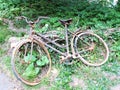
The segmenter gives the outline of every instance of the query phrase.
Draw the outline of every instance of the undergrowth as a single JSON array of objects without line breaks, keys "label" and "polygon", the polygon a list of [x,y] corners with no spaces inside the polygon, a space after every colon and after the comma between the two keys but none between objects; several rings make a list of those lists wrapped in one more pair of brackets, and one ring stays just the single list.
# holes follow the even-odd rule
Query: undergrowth
[{"label": "undergrowth", "polygon": [[[43,80],[38,86],[32,87],[24,85],[24,89],[27,90],[31,89],[34,90],[39,89],[39,88],[44,86],[50,90],[86,90],[84,89],[91,90],[106,90],[110,89],[110,87],[120,84],[120,78],[119,80],[120,72],[120,32],[116,30],[106,37],[103,32],[107,30],[109,28],[119,28],[120,24],[120,18],[119,5],[116,7],[109,7],[105,5],[94,2],[90,3],[89,4],[87,0],[79,0],[75,1],[71,0],[58,0],[56,4],[56,0],[47,0],[47,2],[44,0],[37,1],[35,0],[29,0],[32,1],[28,3],[28,0],[12,0],[8,2],[4,1],[6,0],[1,0],[0,9],[0,13],[1,17],[9,18],[12,19],[16,16],[24,15],[29,17],[35,19],[40,15],[44,16],[43,15],[52,17],[54,17],[48,20],[42,20],[36,27],[36,31],[42,33],[46,33],[47,31],[54,30],[58,31],[60,34],[63,27],[58,20],[62,18],[62,19],[73,18],[73,22],[69,28],[71,31],[75,31],[79,26],[82,30],[91,29],[94,31],[103,38],[107,42],[109,46],[110,54],[108,62],[103,65],[104,66],[98,67],[90,67],[83,64],[82,62],[77,63],[73,64],[75,65],[67,66],[63,64],[60,64],[59,59],[59,55],[50,51],[50,53],[52,57],[52,67],[57,69],[59,72],[58,76],[57,76],[53,82],[49,82],[49,77]],[[12,35],[13,36],[19,36],[21,35],[12,34],[7,28],[2,25],[0,27],[0,44],[4,43],[6,39]],[[83,80],[84,86],[79,85],[75,87],[70,85],[71,82],[73,82],[73,77],[75,77],[79,79],[79,80]],[[1,57],[5,53],[4,49],[0,46],[0,55]],[[20,24],[16,21],[19,28],[19,25],[26,27],[26,26],[25,22],[21,22],[21,24]],[[6,64],[7,60],[5,60]],[[8,64],[7,62],[6,67]],[[72,3],[69,2],[74,2]]]},{"label": "undergrowth", "polygon": [[[81,27],[90,28],[94,27],[98,29],[103,29],[120,26],[119,23],[120,23],[120,19],[119,4],[115,7],[116,6],[110,6],[111,4],[104,0],[99,0],[95,2],[95,1],[90,3],[88,0],[79,0],[75,1],[69,0],[57,0],[57,2],[56,4],[56,0],[50,0],[45,1],[45,0],[36,1],[32,0],[28,1],[29,0],[11,0],[13,1],[7,0],[1,0],[0,9],[0,16],[3,17],[12,19],[16,16],[21,16],[23,15],[33,19],[35,19],[39,16],[42,16],[57,17],[55,18],[50,19],[50,25],[51,23],[53,27],[59,27],[60,25],[61,24],[57,22],[59,18],[60,20],[61,18],[65,19],[70,18],[74,18],[74,23],[76,27]],[[46,20],[45,24],[47,22]]]}]

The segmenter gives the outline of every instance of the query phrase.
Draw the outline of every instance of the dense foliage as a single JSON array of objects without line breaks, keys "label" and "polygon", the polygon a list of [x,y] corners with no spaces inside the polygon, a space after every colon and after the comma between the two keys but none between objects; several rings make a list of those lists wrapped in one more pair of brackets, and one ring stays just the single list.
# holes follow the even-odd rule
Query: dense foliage
[{"label": "dense foliage", "polygon": [[[11,18],[11,19],[15,17],[15,16],[19,16],[23,15],[28,17],[31,18],[36,18],[41,15],[42,16],[58,17],[61,18],[76,18],[74,19],[76,26],[81,27],[79,26],[84,26],[88,28],[94,27],[99,28],[103,28],[101,29],[108,28],[119,26],[120,20],[119,3],[118,1],[118,5],[116,8],[109,3],[104,0],[99,0],[96,2],[91,2],[91,3],[87,0],[0,0],[0,16],[2,17]],[[56,21],[59,19],[51,20],[54,21],[53,23],[56,23]],[[56,25],[54,26],[58,26],[60,25]]]}]

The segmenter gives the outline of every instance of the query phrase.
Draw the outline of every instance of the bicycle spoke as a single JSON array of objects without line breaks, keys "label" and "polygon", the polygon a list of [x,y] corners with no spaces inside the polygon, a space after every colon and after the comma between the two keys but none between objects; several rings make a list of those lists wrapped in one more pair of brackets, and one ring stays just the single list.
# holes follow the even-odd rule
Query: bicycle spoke
[{"label": "bicycle spoke", "polygon": [[78,37],[82,42],[90,46],[90,44],[84,40],[79,37]]},{"label": "bicycle spoke", "polygon": [[86,52],[90,50],[88,49],[80,51],[79,50],[78,54],[81,54]]}]

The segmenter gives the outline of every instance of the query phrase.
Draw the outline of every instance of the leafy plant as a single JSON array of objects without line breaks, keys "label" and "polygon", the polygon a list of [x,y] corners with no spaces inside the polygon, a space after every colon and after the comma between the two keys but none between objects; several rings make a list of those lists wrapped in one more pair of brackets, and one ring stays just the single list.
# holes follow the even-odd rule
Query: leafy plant
[{"label": "leafy plant", "polygon": [[38,66],[43,66],[49,63],[49,61],[47,57],[46,56],[42,56],[41,60],[37,60],[36,63]]},{"label": "leafy plant", "polygon": [[[38,59],[34,56],[29,54],[28,55],[24,57],[24,61],[27,63],[30,63],[26,68],[23,74],[23,76],[24,76],[29,79],[36,77],[38,73],[40,73],[42,67],[48,64],[49,62],[48,58],[46,56],[42,56],[40,60],[36,60]],[[36,63],[37,67],[35,65]]]},{"label": "leafy plant", "polygon": [[23,76],[27,77],[29,79],[36,77],[36,75],[40,72],[40,68],[36,67],[35,69],[34,64],[35,63],[30,63],[32,64],[28,64],[30,65],[28,66],[23,74]]},{"label": "leafy plant", "polygon": [[28,55],[24,57],[25,62],[28,62],[26,63],[31,62],[32,62],[36,61],[36,57],[30,54],[28,54]]}]

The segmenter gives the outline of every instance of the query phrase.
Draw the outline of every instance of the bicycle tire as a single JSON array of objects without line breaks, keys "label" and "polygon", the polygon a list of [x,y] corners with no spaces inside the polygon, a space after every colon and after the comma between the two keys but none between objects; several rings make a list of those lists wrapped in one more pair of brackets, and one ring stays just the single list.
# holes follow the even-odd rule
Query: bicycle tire
[{"label": "bicycle tire", "polygon": [[[100,66],[100,65],[103,65],[104,63],[106,63],[107,60],[108,60],[108,57],[109,57],[109,50],[107,45],[105,42],[100,36],[98,36],[98,35],[91,32],[82,32],[82,33],[79,33],[73,36],[73,38],[72,38],[71,47],[72,47],[72,51],[73,53],[78,53],[77,57],[85,64],[89,66]],[[88,46],[82,43],[83,41],[86,40],[84,43],[86,43],[87,44],[88,43]],[[83,54],[89,54],[88,56],[86,55],[86,56],[83,56]],[[92,47],[93,47],[93,49],[96,49],[96,51],[95,50],[92,50]],[[97,58],[98,57],[98,53],[100,57],[99,58]],[[81,42],[81,43],[79,43],[79,45],[78,45],[78,42]],[[98,62],[99,60],[102,60],[102,61]],[[78,48],[78,46],[81,46]],[[90,51],[90,48],[91,48],[91,51]],[[98,45],[100,45],[99,47]],[[99,50],[98,48],[100,48]],[[80,49],[80,51],[78,49]],[[94,54],[92,55],[92,53]],[[92,60],[92,58],[94,59]],[[93,62],[94,60],[95,62]],[[90,36],[91,36],[91,37]],[[91,40],[91,41],[90,41]],[[96,41],[96,42],[95,42]],[[98,42],[99,41],[99,42]],[[89,47],[88,47],[89,46]],[[98,50],[97,49],[98,49]]]},{"label": "bicycle tire", "polygon": [[[32,85],[31,86],[39,84],[41,80],[47,76],[48,76],[49,72],[50,74],[51,66],[51,59],[48,51],[46,47],[40,42],[35,41],[35,40],[26,39],[24,40],[19,43],[18,44],[14,49],[12,56],[11,65],[12,63],[12,69],[14,74],[17,78],[19,80],[24,83],[28,85]],[[34,56],[35,58],[39,59],[39,60],[33,61],[29,61],[29,64],[27,61],[27,64],[25,60],[26,60],[28,59],[24,59],[27,57],[27,58],[29,57],[29,53],[30,49],[29,48],[30,48],[32,44],[31,44],[33,41],[33,49],[32,54],[34,53],[33,52],[33,50],[36,55],[37,56]],[[46,62],[43,66],[39,67],[41,66],[38,67],[38,65],[36,65],[38,61],[39,61],[39,65],[41,61],[42,62],[43,60],[41,59],[43,56],[47,58],[45,58],[44,57],[44,62],[45,60],[45,59],[47,60],[47,64]],[[29,76],[30,78],[30,74],[29,75],[27,72],[29,71],[29,74],[30,72],[29,69],[33,71],[35,73],[37,73],[32,76],[36,75],[33,80],[33,77],[28,79]],[[33,60],[33,57],[33,55],[32,56],[32,57],[29,58],[29,59],[29,60]],[[27,47],[29,49],[23,49],[25,48],[23,47]],[[32,69],[31,69],[30,68],[30,64],[31,66]],[[33,74],[32,72],[30,73],[32,74]],[[40,52],[39,50],[40,48]],[[25,54],[26,52],[27,54]],[[28,54],[28,56],[26,55]],[[28,70],[28,66],[29,68]],[[24,53],[23,51],[24,50]],[[32,59],[31,59],[30,58],[32,58]]]}]

